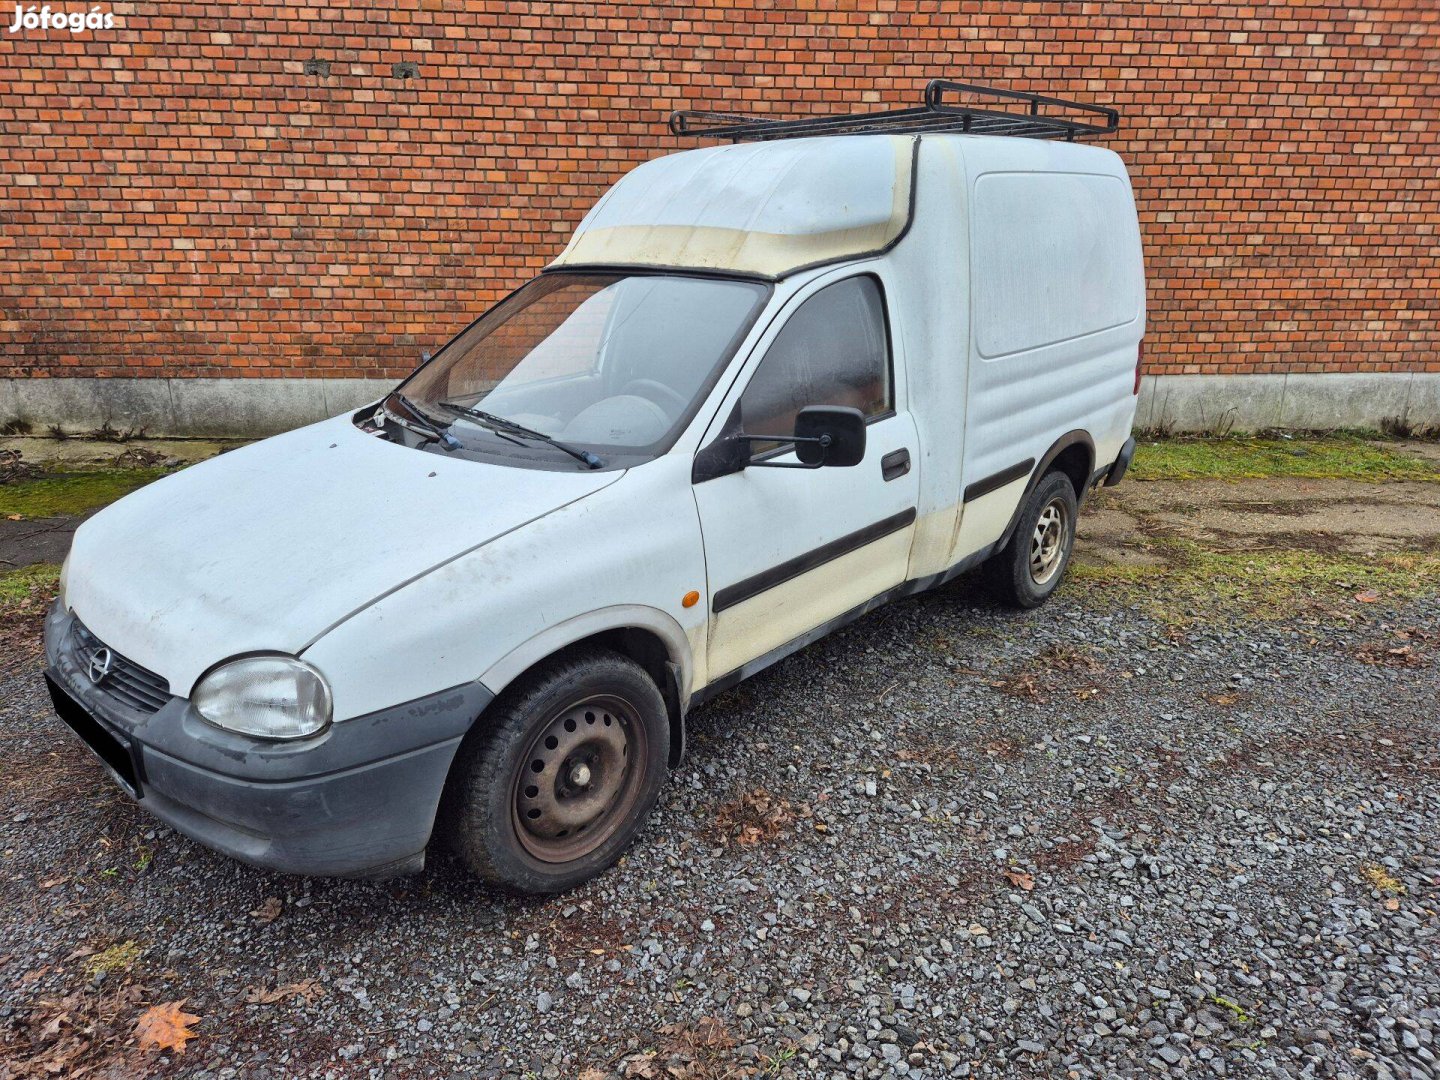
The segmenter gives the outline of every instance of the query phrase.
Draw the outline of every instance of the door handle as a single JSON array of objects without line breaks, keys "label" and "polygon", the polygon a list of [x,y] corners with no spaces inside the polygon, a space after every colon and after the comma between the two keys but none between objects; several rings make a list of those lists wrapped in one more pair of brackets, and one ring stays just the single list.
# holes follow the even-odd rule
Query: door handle
[{"label": "door handle", "polygon": [[888,482],[906,475],[910,470],[910,455],[907,448],[902,448],[884,455],[881,460],[882,477],[884,481]]}]

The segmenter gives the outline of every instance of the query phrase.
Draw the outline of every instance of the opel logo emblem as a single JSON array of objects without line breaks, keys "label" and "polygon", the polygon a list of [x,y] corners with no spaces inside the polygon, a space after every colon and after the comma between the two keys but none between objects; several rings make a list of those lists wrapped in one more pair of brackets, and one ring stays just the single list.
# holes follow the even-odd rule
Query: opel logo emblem
[{"label": "opel logo emblem", "polygon": [[99,685],[110,673],[114,665],[114,656],[110,649],[102,647],[91,654],[88,665],[88,675],[93,684]]}]

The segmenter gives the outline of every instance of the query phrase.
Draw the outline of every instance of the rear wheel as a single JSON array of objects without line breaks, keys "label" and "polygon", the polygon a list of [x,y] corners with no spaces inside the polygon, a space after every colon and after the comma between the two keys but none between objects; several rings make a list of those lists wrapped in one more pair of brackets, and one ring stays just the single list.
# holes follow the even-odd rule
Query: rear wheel
[{"label": "rear wheel", "polygon": [[1066,475],[1057,471],[1047,474],[1030,494],[1022,508],[1016,529],[1006,547],[991,559],[992,580],[1001,600],[1022,609],[1034,608],[1045,602],[1060,584],[1073,550],[1078,505],[1074,487]]},{"label": "rear wheel", "polygon": [[492,884],[527,893],[554,893],[572,888],[611,866],[636,836],[657,799],[667,775],[669,724],[663,700],[653,681],[635,662],[607,650],[589,649],[560,657],[525,677],[495,701],[459,751],[447,791],[443,821],[456,852],[468,869]]}]

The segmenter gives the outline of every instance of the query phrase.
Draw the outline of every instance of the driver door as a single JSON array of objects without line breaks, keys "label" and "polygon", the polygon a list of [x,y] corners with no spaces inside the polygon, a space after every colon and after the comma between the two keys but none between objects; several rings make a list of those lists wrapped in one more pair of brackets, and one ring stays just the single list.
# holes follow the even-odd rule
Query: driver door
[{"label": "driver door", "polygon": [[[874,274],[861,274],[819,287],[790,309],[741,380],[746,384],[728,417],[747,434],[778,435],[777,441],[751,443],[746,468],[696,483],[694,489],[703,531],[711,609],[707,667],[713,682],[829,624],[904,580],[914,533],[918,488],[916,428],[908,411],[898,407],[894,360],[882,282]],[[765,467],[799,461],[790,442],[799,409],[816,404],[859,408],[867,420],[865,454],[858,466],[807,469]]]}]

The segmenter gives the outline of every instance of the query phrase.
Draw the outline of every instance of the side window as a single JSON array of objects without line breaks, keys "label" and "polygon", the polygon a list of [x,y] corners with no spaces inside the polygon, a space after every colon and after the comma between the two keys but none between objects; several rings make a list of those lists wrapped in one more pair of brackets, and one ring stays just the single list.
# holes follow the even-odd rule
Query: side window
[{"label": "side window", "polygon": [[[756,370],[740,401],[742,428],[748,433],[785,435],[793,432],[799,410],[816,404],[858,407],[867,418],[882,415],[894,409],[889,344],[883,298],[877,279],[863,275],[830,285],[810,297],[791,315]],[[781,443],[752,443],[752,453],[767,453]]]}]

